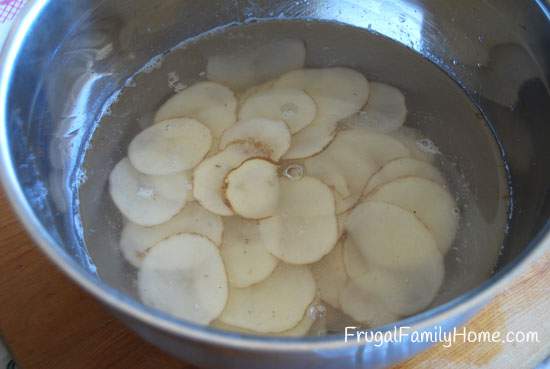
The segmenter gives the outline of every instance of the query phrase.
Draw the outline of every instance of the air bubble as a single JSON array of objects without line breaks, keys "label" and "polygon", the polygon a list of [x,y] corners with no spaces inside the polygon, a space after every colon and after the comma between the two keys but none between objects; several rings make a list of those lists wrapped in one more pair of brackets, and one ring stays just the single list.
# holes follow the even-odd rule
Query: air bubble
[{"label": "air bubble", "polygon": [[434,143],[429,139],[425,138],[417,141],[416,140],[416,145],[421,151],[432,154],[440,154],[440,151]]},{"label": "air bubble", "polygon": [[308,309],[307,313],[309,318],[313,320],[316,320],[321,319],[325,316],[326,312],[326,307],[322,304],[312,304]]},{"label": "air bubble", "polygon": [[150,198],[154,196],[154,191],[152,188],[148,187],[140,187],[137,192],[137,195],[144,198]]},{"label": "air bubble", "polygon": [[290,119],[294,117],[297,113],[298,109],[297,105],[293,103],[285,103],[280,108],[283,119]]},{"label": "air bubble", "polygon": [[286,177],[291,180],[297,180],[301,179],[304,175],[304,170],[303,166],[296,164],[291,164],[284,169],[283,174]]}]

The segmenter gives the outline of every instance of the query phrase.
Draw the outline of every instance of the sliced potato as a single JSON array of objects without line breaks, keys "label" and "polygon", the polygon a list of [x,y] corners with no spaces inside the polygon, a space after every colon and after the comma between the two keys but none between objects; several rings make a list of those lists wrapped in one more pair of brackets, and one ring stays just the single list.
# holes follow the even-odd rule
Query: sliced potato
[{"label": "sliced potato", "polygon": [[[304,163],[306,170],[306,174],[316,177],[335,190],[334,196],[336,205],[336,210],[337,214],[341,214],[355,205],[360,198],[367,183],[370,178],[378,169],[377,163],[367,155],[360,154],[364,149],[350,145],[348,137],[341,132],[324,151],[319,154],[305,160]],[[345,187],[341,184],[341,180],[345,182]]]},{"label": "sliced potato", "polygon": [[325,256],[319,261],[311,266],[311,270],[316,281],[317,286],[319,290],[321,299],[328,304],[335,308],[339,308],[339,303],[338,299],[340,291],[347,281],[347,275],[344,267],[342,242],[340,240],[330,253]]},{"label": "sliced potato", "polygon": [[[248,88],[240,93],[238,95],[239,111],[245,102],[251,97],[257,94],[261,94],[273,88],[274,80],[270,80],[265,82],[258,85],[252,86]],[[280,120],[279,118],[274,120]]]},{"label": "sliced potato", "polygon": [[110,195],[118,209],[132,222],[146,226],[153,226],[167,221],[180,211],[185,205],[189,197],[190,191],[190,183],[189,174],[185,172],[162,176],[152,176],[140,173],[133,167],[128,159],[124,158],[115,166],[110,175],[109,182]]},{"label": "sliced potato", "polygon": [[217,247],[210,241],[202,236],[190,234],[178,234],[160,242],[146,254],[138,274],[138,288],[141,299],[145,304],[163,311],[179,318],[202,324],[208,324],[222,313],[228,297],[228,286],[223,263]]},{"label": "sliced potato", "polygon": [[360,277],[368,272],[368,268],[367,263],[363,255],[351,237],[347,237],[343,242],[343,260],[347,276],[354,280],[358,280]]},{"label": "sliced potato", "polygon": [[196,120],[187,118],[177,118],[160,122],[144,130],[133,139],[128,148],[128,157],[134,167],[142,173],[153,175],[162,175],[171,174],[190,169],[199,164],[208,152],[212,143],[212,137],[210,131],[207,127]]},{"label": "sliced potato", "polygon": [[380,186],[399,178],[413,176],[424,178],[445,186],[446,181],[437,168],[426,162],[411,158],[400,158],[389,162],[369,180],[368,184],[364,191],[364,195],[368,195],[371,191]]},{"label": "sliced potato", "polygon": [[343,312],[359,322],[368,324],[371,328],[379,327],[399,320],[399,316],[393,313],[374,297],[367,294],[367,293],[355,284],[351,279],[340,293],[340,304]]},{"label": "sliced potato", "polygon": [[247,120],[255,118],[263,118],[286,122],[291,134],[294,134],[310,124],[316,116],[316,105],[313,99],[303,91],[298,89],[284,88],[275,88],[256,93],[246,99],[243,104],[239,112],[239,120]]},{"label": "sliced potato", "polygon": [[368,272],[358,278],[354,279],[355,284],[373,298],[381,302],[393,313],[399,315],[410,315],[419,312],[428,307],[435,297],[443,281],[444,273],[444,267],[442,258],[433,258],[425,263],[422,268],[418,268],[414,270],[400,271],[395,271],[374,266],[369,266]]},{"label": "sliced potato", "polygon": [[342,141],[342,146],[347,146],[353,149],[362,160],[372,160],[380,167],[393,160],[410,156],[410,150],[398,140],[388,135],[373,132],[363,128],[353,128],[344,130],[338,133],[338,139]]},{"label": "sliced potato", "polygon": [[224,216],[234,215],[233,210],[226,204],[223,191],[224,185],[224,181],[228,173],[239,166],[245,161],[253,157],[269,157],[270,151],[263,146],[250,141],[246,141],[232,144],[222,151],[215,155],[203,161],[195,168],[193,178],[193,193],[194,197],[203,207],[212,212]]},{"label": "sliced potato", "polygon": [[223,313],[218,317],[221,322],[235,326],[260,332],[279,332],[290,329],[295,326],[303,319],[305,311],[314,298],[316,289],[314,278],[308,268],[303,266],[293,266],[280,263],[270,276],[263,281],[246,288],[231,287],[228,300]]},{"label": "sliced potato", "polygon": [[277,166],[267,160],[261,159],[249,159],[228,174],[225,180],[226,186],[225,195],[234,212],[247,219],[261,219],[271,216],[276,212],[279,200],[279,182],[277,170]]},{"label": "sliced potato", "polygon": [[348,234],[369,264],[377,265],[399,270],[416,270],[424,265],[429,260],[438,260],[442,258],[432,234],[412,213],[397,206],[382,202],[368,201],[359,205],[351,212],[346,223]]},{"label": "sliced potato", "polygon": [[207,67],[207,78],[227,85],[235,89],[241,89],[256,83],[262,82],[280,75],[286,72],[304,67],[305,58],[305,46],[303,41],[295,39],[283,39],[269,42],[257,47],[256,45],[252,48],[246,50],[238,49],[233,52],[220,55],[214,55],[208,58]]},{"label": "sliced potato", "polygon": [[209,128],[214,138],[220,137],[223,131],[233,125],[236,121],[236,116],[237,102],[234,94],[229,88],[217,83],[207,81],[203,82],[198,82],[173,96],[160,107],[155,116],[154,121],[157,123],[167,120],[177,118],[192,118],[199,121]]},{"label": "sliced potato", "polygon": [[226,269],[230,285],[237,287],[247,287],[255,283],[261,282],[270,275],[278,264],[278,259],[271,255],[264,246],[260,237],[258,223],[255,221],[248,221],[238,217],[226,217],[224,220],[224,228],[223,245],[220,250]]},{"label": "sliced potato", "polygon": [[445,254],[451,246],[454,240],[458,226],[458,217],[455,211],[456,204],[449,191],[440,185],[430,180],[418,177],[406,177],[400,178],[381,186],[367,197],[369,200],[380,201],[396,205],[413,213],[419,218],[434,235],[437,245],[441,253]]},{"label": "sliced potato", "polygon": [[371,82],[368,103],[362,111],[349,118],[347,121],[353,125],[357,125],[381,133],[386,133],[394,131],[400,128],[405,121],[407,113],[404,95],[397,88],[383,83]]},{"label": "sliced potato", "polygon": [[285,152],[289,149],[291,137],[288,128],[284,122],[262,118],[249,119],[251,120],[239,121],[223,133],[219,146],[221,150],[231,143],[247,140],[251,140],[265,145],[270,151],[270,158],[277,162]]},{"label": "sliced potato", "polygon": [[151,227],[145,227],[131,222],[127,222],[124,227],[121,234],[120,245],[121,251],[126,260],[136,267],[140,267],[147,252],[159,242],[164,239],[179,233],[191,233],[200,235],[207,238],[220,247],[222,241],[223,223],[219,216],[209,212],[203,208],[196,202],[191,202],[186,204],[180,212],[167,222]]},{"label": "sliced potato", "polygon": [[317,108],[317,113],[313,122],[293,136],[290,149],[285,155],[284,159],[295,159],[309,157],[320,152],[328,145],[335,135],[335,130],[339,121],[360,110],[367,100],[369,93],[369,85],[363,74],[347,68],[327,68],[323,69],[305,69],[292,71],[282,76],[275,82],[274,87],[279,88],[290,88],[304,90],[315,101]]},{"label": "sliced potato", "polygon": [[287,330],[275,333],[271,332],[257,332],[252,330],[234,326],[229,324],[224,323],[219,320],[215,320],[211,325],[213,327],[224,330],[239,333],[251,335],[271,336],[288,337],[299,337],[307,335],[310,330],[316,321],[310,318],[306,313],[300,322],[295,326]]},{"label": "sliced potato", "polygon": [[260,231],[264,244],[268,251],[283,261],[293,264],[309,264],[317,261],[330,252],[337,242],[338,230],[333,197],[331,190],[324,184],[315,178],[306,176],[298,180],[291,180],[283,178],[280,181],[280,201],[279,208],[275,216],[260,221]]}]

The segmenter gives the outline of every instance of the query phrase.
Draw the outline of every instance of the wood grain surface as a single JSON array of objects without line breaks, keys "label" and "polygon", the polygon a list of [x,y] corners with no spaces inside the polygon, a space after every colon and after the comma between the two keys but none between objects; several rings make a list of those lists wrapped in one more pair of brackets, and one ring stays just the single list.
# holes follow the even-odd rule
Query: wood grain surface
[{"label": "wood grain surface", "polygon": [[[11,211],[4,196],[0,190],[0,333],[8,345],[21,369],[188,369],[192,366],[179,362],[142,340],[115,319],[99,304],[54,267],[51,263],[33,244]],[[486,368],[511,369],[532,368],[550,354],[550,251],[548,251],[505,291],[497,297],[467,325],[469,330],[480,331],[537,331],[539,343],[490,343],[478,344],[457,342],[449,348],[438,345],[400,365],[395,368]]]}]

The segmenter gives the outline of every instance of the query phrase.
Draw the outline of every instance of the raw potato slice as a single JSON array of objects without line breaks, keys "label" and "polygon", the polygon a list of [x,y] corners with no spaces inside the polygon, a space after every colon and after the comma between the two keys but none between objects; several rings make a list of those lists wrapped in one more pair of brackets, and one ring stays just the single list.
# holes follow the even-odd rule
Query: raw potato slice
[{"label": "raw potato slice", "polygon": [[335,214],[334,199],[330,188],[315,178],[306,176],[298,180],[289,180],[284,178],[280,179],[280,202],[278,211],[275,216],[260,221],[260,231],[264,244],[268,251],[280,259],[291,264],[307,264],[319,261],[322,257],[330,252],[337,242],[338,228]]},{"label": "raw potato slice", "polygon": [[366,195],[376,188],[399,178],[413,176],[424,178],[445,186],[446,181],[439,170],[429,163],[410,158],[400,158],[387,163],[384,167],[371,178],[363,194]]},{"label": "raw potato slice", "polygon": [[228,297],[228,289],[226,276],[223,263],[217,247],[210,241],[204,237],[191,234],[179,234],[171,237],[160,242],[146,254],[138,274],[138,288],[141,299],[145,304],[158,309],[179,318],[202,324],[208,324],[222,313]]},{"label": "raw potato slice", "polygon": [[415,177],[406,177],[397,179],[380,187],[369,195],[367,200],[381,201],[395,205],[414,213],[420,220],[433,234],[440,252],[444,254],[448,251],[454,240],[458,226],[458,216],[455,209],[456,207],[455,201],[448,191],[440,185],[432,181],[423,178]]},{"label": "raw potato slice", "polygon": [[362,160],[371,159],[380,167],[384,166],[388,162],[396,159],[410,156],[410,150],[404,145],[396,139],[388,135],[376,133],[362,128],[355,128],[340,131],[337,138],[342,141],[342,145],[352,148]]},{"label": "raw potato slice", "polygon": [[155,123],[170,119],[187,117],[198,120],[210,129],[213,137],[216,138],[220,137],[223,131],[233,125],[236,121],[236,116],[237,102],[233,92],[228,88],[222,85],[212,82],[205,81],[197,83],[173,96],[159,108],[155,116]]},{"label": "raw potato slice", "polygon": [[270,80],[259,85],[251,86],[253,87],[248,88],[239,94],[238,93],[239,110],[248,99],[254,95],[263,93],[273,88],[274,81]]},{"label": "raw potato slice", "polygon": [[268,217],[274,214],[277,209],[279,197],[279,183],[277,170],[277,166],[267,160],[259,159],[251,159],[246,161],[228,174],[225,180],[226,186],[225,195],[234,212],[245,218],[252,219],[260,219]]},{"label": "raw potato slice", "polygon": [[220,329],[233,332],[251,335],[271,336],[288,337],[300,337],[304,336],[309,332],[315,321],[313,320],[306,314],[299,323],[295,326],[287,330],[280,332],[274,333],[266,332],[262,333],[251,330],[230,325],[217,320],[212,323],[211,326]]},{"label": "raw potato slice", "polygon": [[141,266],[143,259],[149,250],[162,240],[179,233],[191,233],[200,235],[205,237],[217,245],[221,245],[224,226],[220,217],[207,211],[195,202],[189,202],[180,212],[167,222],[151,227],[144,227],[132,222],[126,223],[121,234],[120,245],[121,251],[126,260],[138,268]]},{"label": "raw potato slice", "polygon": [[[360,198],[368,181],[371,177],[378,169],[378,164],[367,155],[360,155],[361,149],[349,144],[347,137],[339,133],[330,145],[321,153],[305,160],[304,164],[308,175],[318,178],[326,184],[333,188],[337,214],[343,213],[355,205]],[[346,192],[343,191],[344,187],[340,181],[345,181],[345,186]]]},{"label": "raw potato slice", "polygon": [[357,321],[368,324],[371,328],[379,327],[399,320],[399,316],[393,313],[388,309],[374,297],[369,295],[359,287],[351,280],[350,280],[344,289],[340,292],[340,303],[342,311]]},{"label": "raw potato slice", "polygon": [[279,88],[291,88],[303,90],[315,101],[317,108],[317,113],[313,122],[293,136],[290,149],[285,155],[284,159],[295,159],[309,157],[322,151],[333,139],[338,122],[360,110],[366,102],[369,94],[369,84],[362,74],[351,69],[345,68],[326,68],[324,69],[303,69],[290,72],[282,76],[275,82],[274,87]]},{"label": "raw potato slice", "polygon": [[313,99],[302,90],[282,88],[275,88],[257,93],[247,98],[240,109],[239,116],[239,120],[246,120],[254,118],[264,118],[272,120],[284,121],[287,125],[291,133],[294,134],[310,124],[316,116],[316,105]]},{"label": "raw potato slice", "polygon": [[428,262],[435,262],[442,258],[432,234],[412,213],[397,206],[382,202],[368,201],[357,206],[351,213],[347,220],[348,235],[358,248],[369,264],[382,266],[398,270],[417,270],[422,267]]},{"label": "raw potato slice", "polygon": [[230,288],[229,298],[223,312],[219,317],[220,322],[259,332],[280,332],[294,327],[301,321],[308,306],[314,300],[316,288],[314,279],[309,269],[304,266],[293,266],[281,263],[266,280],[246,288]]},{"label": "raw potato slice", "polygon": [[223,191],[224,183],[225,178],[229,172],[243,163],[244,161],[253,157],[269,157],[269,151],[264,147],[253,142],[241,142],[229,145],[226,149],[211,157],[206,159],[195,168],[193,178],[193,194],[195,199],[206,209],[218,215],[227,216],[234,214],[233,210],[226,204]]},{"label": "raw potato slice", "polygon": [[219,146],[222,150],[228,145],[234,142],[247,140],[251,140],[263,144],[271,150],[270,157],[273,161],[278,161],[285,152],[289,149],[291,139],[290,132],[284,122],[261,118],[250,119],[252,120],[239,121],[223,133]]},{"label": "raw potato slice", "polygon": [[296,69],[303,68],[305,61],[305,46],[303,41],[294,39],[282,39],[263,44],[263,45],[245,50],[240,49],[233,52],[222,55],[215,55],[208,58],[207,67],[207,78],[227,85],[235,89],[241,89],[256,83],[262,82],[275,77],[292,70]]},{"label": "raw potato slice", "polygon": [[210,149],[212,142],[212,137],[209,129],[204,125],[194,119],[184,118],[178,118],[163,121],[145,129],[134,138],[128,147],[128,156],[133,166],[142,173],[153,175],[162,175],[171,174],[192,168],[199,164]]},{"label": "raw potato slice", "polygon": [[352,237],[347,237],[343,244],[343,260],[346,274],[353,280],[358,280],[362,276],[368,272],[368,269],[366,261],[360,250],[358,248],[355,243],[351,238]]},{"label": "raw potato slice", "polygon": [[394,131],[400,128],[405,121],[407,113],[404,95],[396,87],[381,83],[371,82],[368,102],[364,110],[349,118],[348,123],[352,125],[357,125],[381,133],[386,133]]},{"label": "raw potato slice", "polygon": [[394,271],[372,266],[369,266],[368,272],[354,280],[357,286],[361,288],[367,295],[381,302],[393,313],[399,315],[409,315],[417,313],[428,307],[435,297],[443,281],[444,273],[444,268],[442,259],[436,258],[427,263],[421,268],[415,270],[405,271]]},{"label": "raw potato slice", "polygon": [[115,166],[110,175],[109,184],[110,195],[118,209],[132,222],[145,226],[151,226],[166,222],[181,210],[185,205],[190,193],[190,183],[189,174],[185,172],[162,176],[152,176],[140,173],[133,167],[128,159],[124,158]]},{"label": "raw potato slice", "polygon": [[260,237],[258,225],[256,221],[248,221],[238,217],[226,217],[224,220],[224,230],[223,245],[220,250],[226,269],[230,285],[237,287],[247,287],[255,283],[261,282],[269,276],[278,264],[278,259],[271,255],[264,246]]},{"label": "raw potato slice", "polygon": [[311,266],[311,270],[316,281],[317,286],[319,290],[321,299],[328,304],[335,308],[339,308],[339,302],[338,300],[339,294],[347,280],[347,275],[344,267],[342,242],[340,240],[330,253],[325,256],[318,262]]}]

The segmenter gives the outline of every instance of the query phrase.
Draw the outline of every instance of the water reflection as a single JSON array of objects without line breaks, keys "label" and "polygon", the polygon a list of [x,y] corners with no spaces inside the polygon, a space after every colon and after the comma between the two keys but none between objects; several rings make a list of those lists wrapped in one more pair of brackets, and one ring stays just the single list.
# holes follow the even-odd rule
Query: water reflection
[{"label": "water reflection", "polygon": [[355,0],[343,1],[335,0],[321,3],[316,7],[319,18],[336,19],[342,22],[352,24],[359,27],[365,28],[383,35],[409,47],[419,52],[423,51],[424,10],[414,2],[406,1],[371,0],[367,1]]}]

